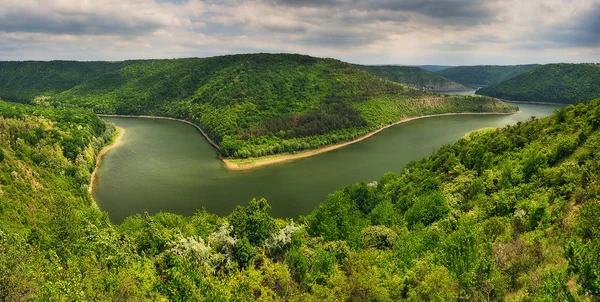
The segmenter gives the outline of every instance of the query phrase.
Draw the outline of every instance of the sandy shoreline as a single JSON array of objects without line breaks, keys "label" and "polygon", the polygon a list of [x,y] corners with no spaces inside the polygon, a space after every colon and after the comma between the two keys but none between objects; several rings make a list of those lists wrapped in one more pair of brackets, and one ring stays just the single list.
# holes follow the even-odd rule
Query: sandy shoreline
[{"label": "sandy shoreline", "polygon": [[117,128],[117,135],[114,139],[110,144],[106,145],[101,149],[96,158],[96,164],[91,176],[90,183],[88,187],[88,192],[91,194],[93,191],[94,186],[96,179],[96,175],[103,156],[106,152],[115,147],[116,147],[122,143],[122,139],[125,132],[124,128],[119,127],[115,127]]},{"label": "sandy shoreline", "polygon": [[[491,112],[471,112],[449,113],[437,114],[406,118],[380,128],[374,131],[352,140],[311,150],[303,151],[293,154],[286,153],[282,154],[270,155],[258,158],[253,162],[238,164],[220,155],[218,156],[228,170],[239,171],[248,170],[303,158],[305,158],[338,149],[364,140],[390,127],[406,122],[418,119],[433,117],[457,115],[506,115],[519,113],[520,111],[507,113]],[[140,115],[118,115],[98,114],[98,116],[115,117],[133,117],[146,118],[165,119],[177,121],[192,125],[200,132],[213,147],[220,149],[219,145],[212,141],[204,131],[198,126],[188,121],[174,118],[167,117]],[[90,192],[92,192],[93,184],[95,179],[95,175],[101,156],[106,152],[105,149],[114,147],[120,140],[124,130],[120,128],[121,133],[112,145],[105,147],[98,156],[96,168],[92,176],[92,180],[90,184]]]},{"label": "sandy shoreline", "polygon": [[305,158],[334,150],[362,141],[390,127],[406,122],[418,119],[433,117],[456,115],[506,115],[519,113],[520,111],[508,113],[496,113],[492,112],[488,113],[483,112],[479,113],[466,112],[460,113],[450,113],[438,114],[414,117],[404,119],[385,126],[367,134],[353,140],[327,146],[317,149],[304,151],[294,154],[288,154],[272,155],[273,159],[268,156],[262,158],[264,159],[257,159],[257,161],[239,165],[241,164],[234,163],[227,159],[219,156],[229,170],[239,171],[244,170],[248,170],[293,160],[298,159]]},{"label": "sandy shoreline", "polygon": [[526,101],[517,101],[500,99],[501,101],[510,103],[523,104],[530,104],[549,105],[562,105],[566,106],[571,104],[569,103],[562,103],[544,102]]}]

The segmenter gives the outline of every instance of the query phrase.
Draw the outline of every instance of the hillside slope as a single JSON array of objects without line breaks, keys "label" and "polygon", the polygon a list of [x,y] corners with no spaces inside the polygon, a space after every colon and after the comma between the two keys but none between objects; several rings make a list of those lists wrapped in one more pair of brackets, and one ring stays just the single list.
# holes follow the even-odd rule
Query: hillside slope
[{"label": "hillside slope", "polygon": [[415,88],[429,90],[453,90],[470,89],[470,88],[458,83],[449,80],[437,74],[418,67],[381,65],[382,66],[368,65],[355,65],[358,67],[369,72],[370,73],[383,78]]},{"label": "hillside slope", "polygon": [[[511,112],[513,109],[496,100],[486,97],[437,96],[379,78],[342,61],[289,54],[250,54],[203,58],[131,61],[123,62],[123,67],[113,72],[101,72],[77,85],[59,93],[53,93],[47,103],[60,107],[77,107],[92,108],[96,113],[138,115],[158,115],[184,119],[201,127],[220,147],[221,154],[228,157],[246,158],[311,149],[353,139],[406,117],[449,112]],[[40,94],[48,95],[47,90],[39,90]]]},{"label": "hillside slope", "polygon": [[0,99],[23,102],[30,101],[35,97],[54,95],[61,92],[72,88],[90,79],[106,74],[114,72],[136,61],[110,62],[88,62],[66,61],[34,61],[12,62],[4,62],[0,61]]},{"label": "hillside slope", "polygon": [[444,69],[436,72],[438,74],[446,78],[464,85],[477,87],[480,86],[484,86],[494,84],[509,79],[534,68],[540,65],[532,64],[530,65],[522,65],[504,66],[490,65],[468,66],[462,66]]},{"label": "hillside slope", "polygon": [[600,65],[594,64],[566,64],[550,64],[541,66],[508,80],[482,88],[475,93],[490,96],[517,101],[543,102],[560,103],[574,103],[578,101],[586,102],[596,98],[600,98]]},{"label": "hillside slope", "polygon": [[95,155],[115,130],[87,111],[43,108],[0,102],[0,295],[2,301],[38,300],[99,301],[131,300],[212,301],[284,300],[291,301],[334,300],[338,301],[519,300],[560,301],[595,300],[600,294],[600,221],[597,214],[600,209],[600,99],[587,104],[572,105],[558,111],[556,115],[474,135],[439,149],[434,156],[410,163],[397,174],[387,173],[376,183],[359,183],[336,191],[312,213],[296,222],[271,218],[266,200],[254,200],[223,218],[200,210],[190,218],[167,213],[132,216],[120,225],[111,225],[106,214],[95,207],[86,189]]}]

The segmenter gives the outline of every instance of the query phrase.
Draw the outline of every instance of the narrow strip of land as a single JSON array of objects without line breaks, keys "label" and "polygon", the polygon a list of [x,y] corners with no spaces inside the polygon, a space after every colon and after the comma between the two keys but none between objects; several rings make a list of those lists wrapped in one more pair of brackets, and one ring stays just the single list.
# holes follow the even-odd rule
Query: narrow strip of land
[{"label": "narrow strip of land", "polygon": [[481,128],[467,132],[463,137],[464,138],[468,138],[473,135],[477,133],[486,133],[496,131],[497,128],[495,127],[483,127],[485,128]]},{"label": "narrow strip of land", "polygon": [[374,131],[353,140],[327,146],[317,149],[304,151],[292,154],[290,153],[265,156],[257,158],[241,159],[229,159],[219,156],[229,170],[241,171],[242,170],[248,170],[284,162],[308,157],[320,154],[341,148],[358,142],[366,139],[390,127],[406,122],[418,119],[433,117],[456,115],[488,115],[495,114],[506,115],[519,113],[520,111],[515,112],[507,113],[490,112],[488,113],[484,112],[478,113],[469,112],[457,113],[449,113],[429,115],[407,118],[405,118],[391,124],[382,127]]},{"label": "narrow strip of land", "polygon": [[[391,124],[382,127],[374,131],[352,140],[339,143],[311,150],[303,151],[295,153],[286,153],[264,156],[256,158],[240,159],[236,159],[226,158],[220,155],[219,156],[224,165],[228,170],[237,171],[248,170],[280,163],[308,157],[320,154],[341,148],[358,142],[366,139],[390,127],[406,122],[423,118],[444,116],[457,115],[506,115],[519,113],[520,111],[507,113],[493,112],[470,112],[448,113],[428,115],[406,118],[400,120]],[[207,140],[210,144],[218,150],[220,147],[198,126],[188,121],[176,118],[155,116],[139,115],[118,115],[98,114],[98,116],[115,117],[133,117],[148,118],[165,119],[177,121],[189,124],[195,127]],[[92,182],[90,186],[90,193],[92,190],[95,172],[92,176]]]},{"label": "narrow strip of land", "polygon": [[548,102],[530,101],[519,101],[504,99],[500,99],[501,101],[511,103],[515,103],[541,105],[564,105],[566,106],[571,104],[569,103],[564,103]]},{"label": "narrow strip of land", "polygon": [[88,188],[89,193],[92,193],[96,180],[96,175],[103,156],[106,152],[115,147],[116,147],[122,143],[122,139],[125,132],[124,128],[119,127],[115,127],[117,128],[117,132],[115,137],[112,141],[112,142],[106,145],[101,149],[96,158],[96,164],[91,176],[90,181]]}]

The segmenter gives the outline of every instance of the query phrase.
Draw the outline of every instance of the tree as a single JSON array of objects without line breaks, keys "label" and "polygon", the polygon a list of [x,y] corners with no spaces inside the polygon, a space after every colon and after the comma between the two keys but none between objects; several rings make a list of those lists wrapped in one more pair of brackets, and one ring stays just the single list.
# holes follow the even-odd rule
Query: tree
[{"label": "tree", "polygon": [[307,217],[308,231],[311,236],[321,236],[326,240],[347,240],[351,246],[358,246],[360,230],[369,223],[357,206],[356,203],[352,201],[346,193],[342,191],[338,191],[329,195],[326,202],[322,204]]},{"label": "tree", "polygon": [[541,169],[547,166],[547,159],[545,155],[536,148],[529,148],[525,153],[523,157],[523,171],[525,179],[529,180],[535,174]]},{"label": "tree", "polygon": [[250,266],[254,257],[256,253],[255,249],[250,242],[246,237],[236,242],[234,249],[235,259],[241,268],[246,268]]},{"label": "tree", "polygon": [[428,195],[418,197],[412,207],[406,212],[405,217],[410,228],[420,223],[426,226],[443,217],[448,213],[449,209],[445,197],[439,191]]},{"label": "tree", "polygon": [[237,206],[229,217],[229,221],[232,227],[233,234],[238,238],[247,238],[252,245],[260,247],[275,229],[275,223],[272,217],[268,213],[270,206],[264,198],[259,200],[253,199],[250,202],[248,206]]}]

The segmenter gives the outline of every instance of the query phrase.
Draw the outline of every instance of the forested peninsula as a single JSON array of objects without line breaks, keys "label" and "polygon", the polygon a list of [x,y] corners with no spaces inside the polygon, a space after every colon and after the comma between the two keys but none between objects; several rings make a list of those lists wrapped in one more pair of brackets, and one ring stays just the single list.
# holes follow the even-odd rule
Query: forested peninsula
[{"label": "forested peninsula", "polygon": [[559,63],[561,64],[549,64],[541,66],[510,79],[479,89],[476,93],[481,95],[485,95],[514,101],[533,102],[559,103],[566,104],[578,102],[586,102],[600,97],[600,64],[587,63],[577,64]]},{"label": "forested peninsula", "polygon": [[7,100],[60,108],[88,108],[99,114],[142,115],[161,116],[181,119],[199,126],[219,148],[222,157],[237,160],[310,150],[354,140],[403,119],[434,114],[471,112],[512,113],[517,109],[492,98],[467,96],[445,96],[407,87],[373,75],[350,64],[336,60],[289,54],[248,54],[215,57],[163,60],[146,60],[115,62],[5,62],[0,64],[0,97]]},{"label": "forested peninsula", "polygon": [[101,301],[129,300],[216,301],[280,300],[299,301],[343,300],[347,301],[506,300],[570,301],[592,299],[600,294],[600,218],[600,100],[560,108],[554,116],[524,122],[491,131],[478,132],[438,150],[434,155],[394,169],[400,173],[387,173],[377,182],[354,184],[333,193],[311,213],[293,220],[271,218],[267,200],[253,200],[223,218],[202,210],[189,217],[167,213],[134,215],[116,226],[93,201],[87,189],[98,151],[115,136],[115,128],[86,109],[57,108],[0,102],[0,301],[34,300]]}]

